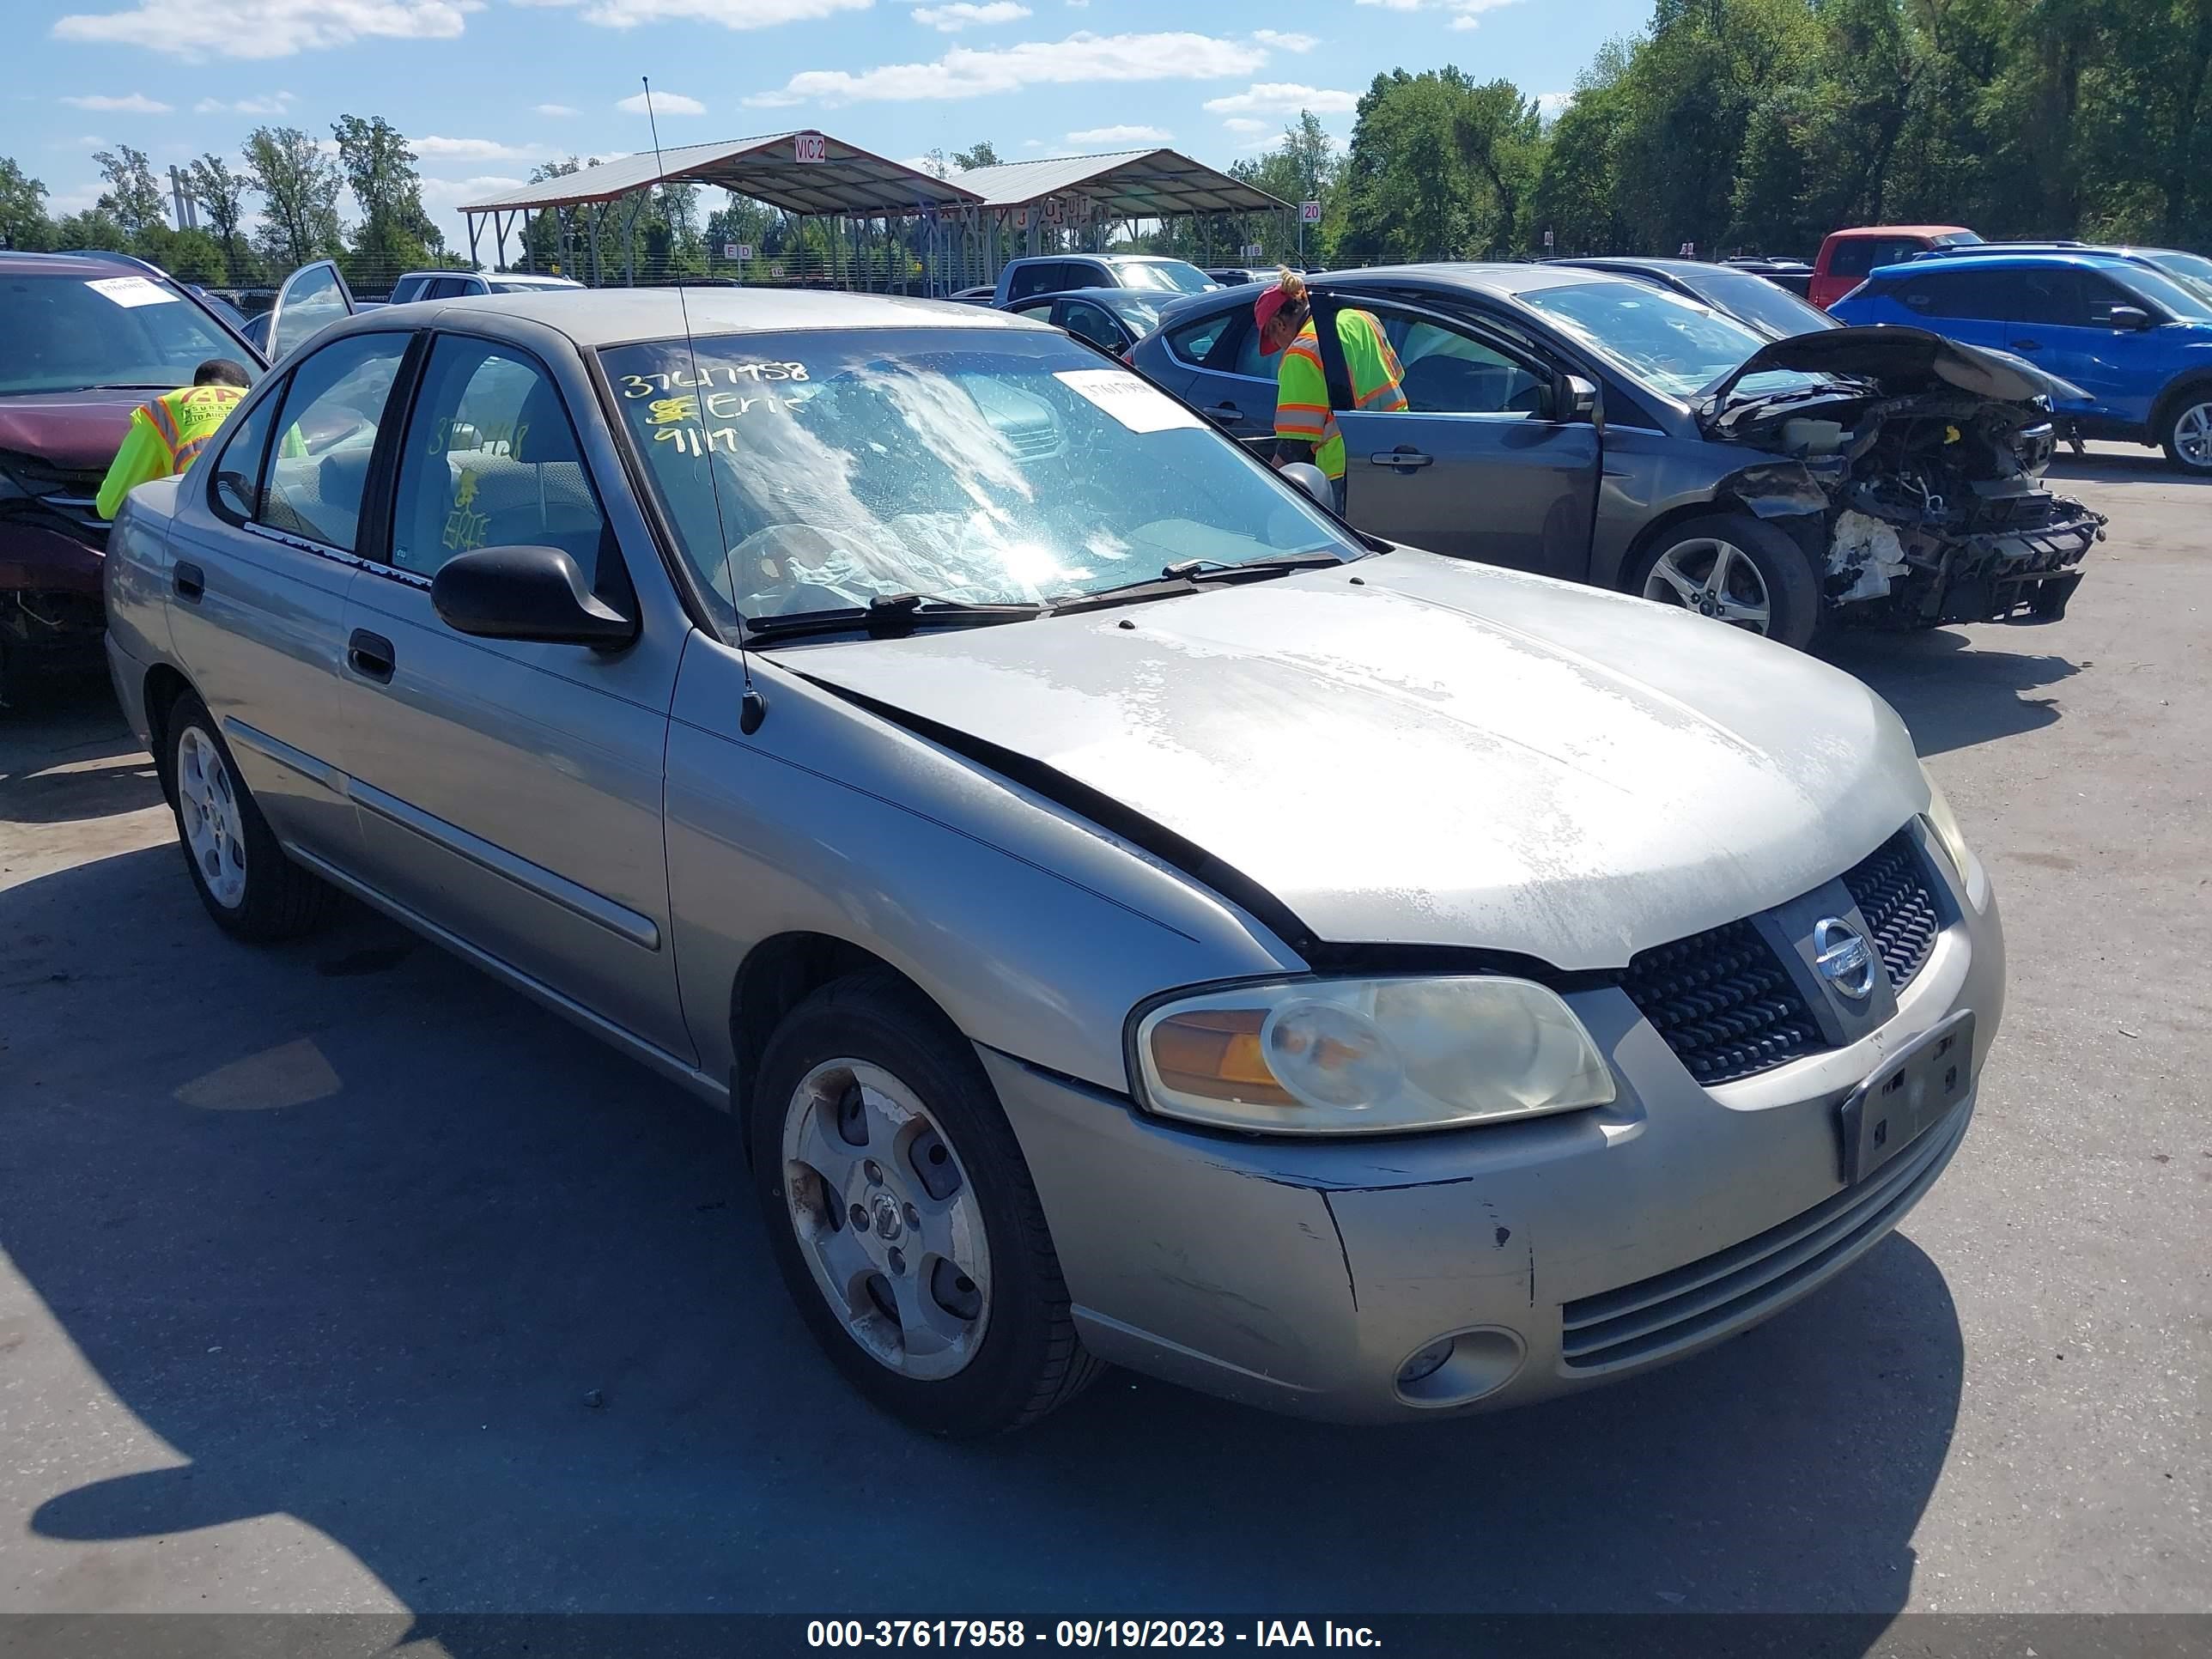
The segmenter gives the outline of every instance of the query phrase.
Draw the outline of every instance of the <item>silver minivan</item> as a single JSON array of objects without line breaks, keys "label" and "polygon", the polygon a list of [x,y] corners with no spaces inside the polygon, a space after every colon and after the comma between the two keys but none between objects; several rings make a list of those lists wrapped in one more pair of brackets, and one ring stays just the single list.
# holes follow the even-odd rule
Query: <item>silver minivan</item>
[{"label": "silver minivan", "polygon": [[981,1434],[1035,1419],[1113,1362],[1273,1409],[1371,1421],[1508,1405],[1628,1376],[1717,1343],[1806,1295],[1881,1239],[1959,1148],[2003,1001],[2003,946],[1990,884],[1887,705],[1838,671],[1692,613],[1362,538],[1179,404],[1053,328],[968,307],[827,295],[660,291],[495,296],[359,315],[322,329],[267,377],[192,471],[135,492],[116,526],[106,574],[114,684],[175,807],[188,875],[219,928],[263,940],[313,927],[335,890],[365,900],[737,1115],[777,1266],[829,1357],[871,1399],[931,1431]]}]

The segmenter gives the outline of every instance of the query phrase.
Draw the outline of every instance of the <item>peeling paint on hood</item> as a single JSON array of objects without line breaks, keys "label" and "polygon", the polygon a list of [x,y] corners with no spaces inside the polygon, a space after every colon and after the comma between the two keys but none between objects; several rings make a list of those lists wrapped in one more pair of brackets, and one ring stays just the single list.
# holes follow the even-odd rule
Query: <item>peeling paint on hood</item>
[{"label": "peeling paint on hood", "polygon": [[1103,611],[896,640],[787,647],[775,654],[809,677],[1017,753],[1113,798],[1227,863],[1273,894],[1318,939],[1335,943],[1443,945],[1522,952],[1568,970],[1621,966],[1634,951],[1743,916],[1801,894],[1855,863],[1926,805],[1910,737],[1887,704],[1849,675],[1738,630],[1640,600],[1407,550],[1347,566]]}]

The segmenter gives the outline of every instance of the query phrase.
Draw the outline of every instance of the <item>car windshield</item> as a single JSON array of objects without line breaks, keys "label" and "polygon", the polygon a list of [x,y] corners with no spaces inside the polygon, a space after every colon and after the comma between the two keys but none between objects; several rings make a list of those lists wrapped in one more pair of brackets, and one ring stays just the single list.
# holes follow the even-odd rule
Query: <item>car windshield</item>
[{"label": "car windshield", "polygon": [[1156,289],[1183,293],[1206,292],[1219,286],[1201,270],[1183,261],[1170,259],[1149,259],[1117,262],[1114,267],[1124,287]]},{"label": "car windshield", "polygon": [[1771,332],[1779,339],[1842,325],[1833,318],[1761,276],[1717,267],[1698,272],[1686,279],[1704,298],[1737,318]]},{"label": "car windshield", "polygon": [[141,274],[97,275],[0,273],[0,394],[64,392],[96,386],[171,388],[189,384],[198,364],[214,357],[239,362],[251,374],[255,368],[242,347],[195,304]]},{"label": "car windshield", "polygon": [[1328,518],[1166,394],[1055,331],[939,328],[764,334],[615,346],[602,352],[628,430],[685,556],[729,622],[866,605],[872,599],[913,593],[967,604],[1035,604],[1158,578],[1167,565],[1193,559],[1239,564],[1319,552],[1353,559],[1363,550]]},{"label": "car windshield", "polygon": [[1152,299],[1125,290],[1104,290],[1097,295],[1084,297],[1097,297],[1139,334],[1147,333],[1158,325],[1158,304]]},{"label": "car windshield", "polygon": [[2160,250],[2142,255],[2164,273],[2201,298],[2212,301],[2212,257],[2178,250]]},{"label": "car windshield", "polygon": [[2163,308],[2177,319],[2191,322],[2212,322],[2212,301],[2197,284],[2148,266],[2138,265],[2124,271],[2112,271],[2125,287]]},{"label": "car windshield", "polygon": [[[1735,319],[1691,300],[1624,279],[1532,289],[1518,298],[1644,385],[1680,402],[1686,402],[1735,370],[1766,341]],[[1744,395],[1763,395],[1821,385],[1820,379],[1790,371],[1766,371],[1746,379],[1739,389]]]}]

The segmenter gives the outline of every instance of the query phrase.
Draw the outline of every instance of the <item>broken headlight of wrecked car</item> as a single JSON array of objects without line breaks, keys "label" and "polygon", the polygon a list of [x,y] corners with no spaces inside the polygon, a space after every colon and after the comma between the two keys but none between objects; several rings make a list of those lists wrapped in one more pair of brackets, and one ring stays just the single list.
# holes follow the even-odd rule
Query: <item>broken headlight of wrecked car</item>
[{"label": "broken headlight of wrecked car", "polygon": [[1184,995],[1139,1012],[1133,1043],[1142,1103],[1155,1113],[1219,1127],[1295,1134],[1354,1134],[1444,1128],[1571,1110],[1611,1103],[1616,1094],[1611,1072],[1580,1021],[1557,993],[1529,981],[1502,976],[1276,981]]}]

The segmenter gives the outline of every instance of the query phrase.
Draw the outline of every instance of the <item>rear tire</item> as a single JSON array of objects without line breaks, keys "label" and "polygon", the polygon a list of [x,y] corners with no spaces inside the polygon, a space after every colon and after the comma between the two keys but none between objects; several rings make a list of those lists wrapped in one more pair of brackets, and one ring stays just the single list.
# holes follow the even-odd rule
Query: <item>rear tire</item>
[{"label": "rear tire", "polygon": [[2159,439],[2170,464],[2180,471],[2197,476],[2212,476],[2212,383],[2193,386],[2179,394],[2166,416]]},{"label": "rear tire", "polygon": [[1043,1212],[1015,1138],[972,1048],[933,1006],[893,975],[869,972],[817,989],[787,1017],[765,1048],[750,1114],[753,1178],[774,1253],[801,1317],[848,1382],[884,1411],[930,1434],[975,1438],[1024,1426],[1075,1397],[1103,1370],[1082,1347]]},{"label": "rear tire", "polygon": [[1820,618],[1820,597],[1811,565],[1800,545],[1784,532],[1746,513],[1718,512],[1686,520],[1658,536],[1632,568],[1627,591],[1645,598],[1692,610],[1802,651],[1811,642]]},{"label": "rear tire", "polygon": [[195,888],[213,921],[232,936],[254,942],[273,942],[312,932],[327,917],[334,890],[290,860],[276,840],[205,706],[197,696],[186,692],[173,703],[162,724],[160,764],[164,788],[178,824],[179,841]]}]

